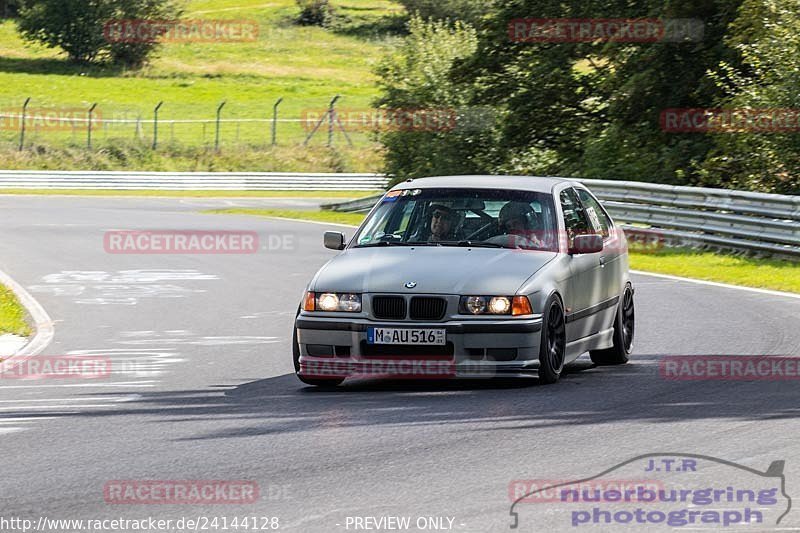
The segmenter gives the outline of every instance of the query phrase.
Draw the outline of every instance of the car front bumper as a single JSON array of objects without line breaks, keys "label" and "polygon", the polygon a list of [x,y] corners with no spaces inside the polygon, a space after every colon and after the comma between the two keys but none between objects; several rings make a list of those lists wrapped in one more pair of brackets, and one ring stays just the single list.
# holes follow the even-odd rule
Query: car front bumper
[{"label": "car front bumper", "polygon": [[[302,313],[296,320],[297,335],[300,351],[300,375],[312,377],[329,378],[369,376],[420,378],[450,378],[527,377],[536,375],[539,367],[539,347],[542,324],[541,316],[523,319],[450,321],[444,322],[387,322],[356,318],[352,319],[321,317]],[[367,345],[367,331],[369,327],[428,329],[445,329],[447,346],[434,348],[381,345],[375,354],[375,345]]]}]

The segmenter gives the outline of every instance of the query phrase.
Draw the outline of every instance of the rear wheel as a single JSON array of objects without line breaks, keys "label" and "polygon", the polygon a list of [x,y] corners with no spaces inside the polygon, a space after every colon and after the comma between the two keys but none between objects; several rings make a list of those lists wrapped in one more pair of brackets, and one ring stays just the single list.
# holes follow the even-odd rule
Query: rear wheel
[{"label": "rear wheel", "polygon": [[590,351],[591,361],[598,365],[617,365],[627,363],[633,346],[635,327],[635,310],[632,285],[627,284],[621,298],[615,319],[614,325],[613,346],[608,349]]},{"label": "rear wheel", "polygon": [[551,384],[558,381],[564,366],[566,343],[564,309],[558,297],[552,295],[545,307],[544,318],[540,343],[539,366],[539,381],[545,384]]},{"label": "rear wheel", "polygon": [[311,378],[300,374],[300,348],[297,335],[297,328],[295,323],[293,334],[292,346],[293,350],[293,358],[295,373],[300,381],[308,385],[322,387],[333,387],[337,386],[343,382],[345,378]]}]

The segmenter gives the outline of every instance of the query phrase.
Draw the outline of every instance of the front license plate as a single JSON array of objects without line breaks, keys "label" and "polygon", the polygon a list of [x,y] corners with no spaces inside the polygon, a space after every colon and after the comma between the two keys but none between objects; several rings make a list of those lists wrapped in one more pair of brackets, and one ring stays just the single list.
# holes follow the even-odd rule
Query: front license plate
[{"label": "front license plate", "polygon": [[415,345],[446,345],[446,330],[442,329],[414,329],[380,328],[370,327],[367,331],[367,344]]}]

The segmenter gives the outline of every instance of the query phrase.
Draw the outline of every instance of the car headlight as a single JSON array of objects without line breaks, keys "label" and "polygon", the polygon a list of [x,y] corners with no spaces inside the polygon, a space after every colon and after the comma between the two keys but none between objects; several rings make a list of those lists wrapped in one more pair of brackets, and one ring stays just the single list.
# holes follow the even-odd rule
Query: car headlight
[{"label": "car headlight", "polygon": [[345,293],[320,293],[308,292],[304,301],[304,311],[311,311],[336,312],[362,312],[361,294]]},{"label": "car headlight", "polygon": [[480,315],[484,314],[493,315],[506,315],[519,316],[532,314],[532,308],[530,302],[526,296],[465,296],[461,298],[460,307],[461,314]]}]

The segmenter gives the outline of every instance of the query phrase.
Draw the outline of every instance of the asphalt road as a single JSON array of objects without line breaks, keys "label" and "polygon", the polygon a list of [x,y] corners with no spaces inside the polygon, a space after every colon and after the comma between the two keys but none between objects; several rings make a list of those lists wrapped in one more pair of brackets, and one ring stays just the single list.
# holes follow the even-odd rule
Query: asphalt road
[{"label": "asphalt road", "polygon": [[[311,200],[214,200],[0,197],[0,268],[26,287],[55,320],[55,339],[41,355],[90,354],[112,357],[114,372],[104,380],[0,380],[0,517],[96,519],[102,518],[279,517],[281,530],[319,532],[354,531],[353,517],[412,516],[412,532],[417,517],[452,517],[452,531],[509,531],[510,482],[523,479],[583,479],[638,455],[659,452],[704,454],[763,471],[775,460],[785,460],[786,493],[800,497],[800,396],[796,381],[669,381],[660,377],[658,361],[666,355],[800,355],[800,300],[645,276],[635,276],[638,326],[635,354],[628,366],[596,368],[584,355],[555,386],[540,386],[535,380],[431,383],[357,381],[330,392],[302,386],[292,374],[290,343],[292,320],[306,282],[332,254],[321,245],[322,224],[199,214],[200,209],[234,204],[311,206]],[[109,229],[207,229],[248,230],[279,237],[280,247],[251,255],[112,255],[104,250],[103,235]],[[253,480],[261,487],[258,502],[244,505],[118,505],[105,502],[103,488],[109,480]],[[521,511],[521,531],[576,530],[546,506],[531,504]],[[794,510],[779,524],[784,529],[800,526],[800,513]],[[714,473],[722,486],[737,474],[723,468]],[[592,531],[614,531],[614,526],[595,526]]]}]

